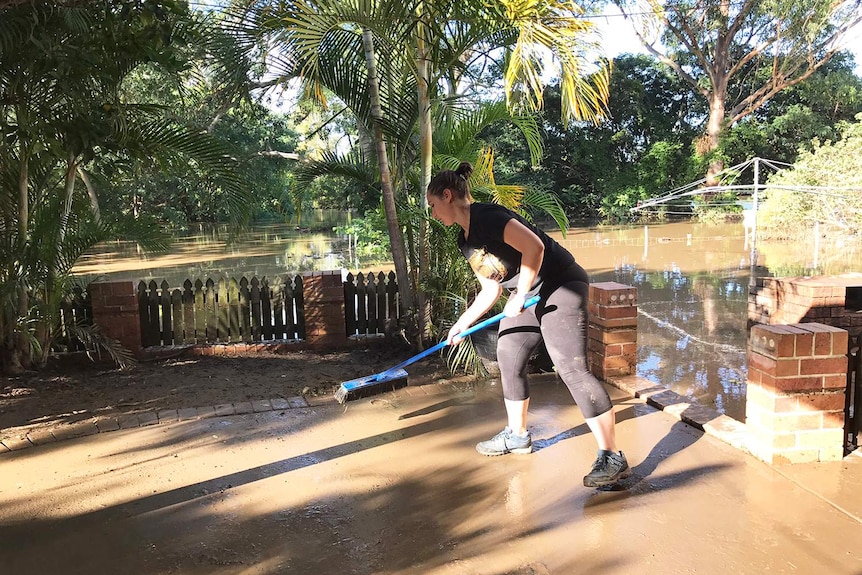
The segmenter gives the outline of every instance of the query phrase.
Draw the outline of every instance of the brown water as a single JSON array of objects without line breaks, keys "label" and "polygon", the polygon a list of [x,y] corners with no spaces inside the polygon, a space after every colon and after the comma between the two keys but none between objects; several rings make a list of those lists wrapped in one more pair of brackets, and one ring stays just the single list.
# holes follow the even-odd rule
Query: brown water
[{"label": "brown water", "polygon": [[[829,275],[862,270],[862,244],[811,238],[794,242],[759,241],[754,254],[741,224],[706,225],[683,222],[647,226],[572,228],[564,239],[559,232],[553,234],[592,275],[592,281],[615,281],[639,288],[639,335],[638,374],[740,420],[744,418],[748,290],[753,276]],[[137,280],[164,279],[177,286],[186,278],[273,276],[313,270],[347,269],[352,272],[391,270],[391,264],[357,256],[348,238],[329,233],[308,233],[287,225],[263,225],[231,241],[225,231],[204,231],[179,238],[168,256],[146,257],[131,243],[111,243],[84,258],[75,270],[85,282],[100,277]]]}]

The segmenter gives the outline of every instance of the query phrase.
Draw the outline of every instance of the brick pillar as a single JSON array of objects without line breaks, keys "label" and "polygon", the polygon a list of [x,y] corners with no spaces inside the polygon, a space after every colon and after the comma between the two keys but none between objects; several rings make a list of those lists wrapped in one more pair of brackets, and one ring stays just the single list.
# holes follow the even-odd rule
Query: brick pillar
[{"label": "brick pillar", "polygon": [[590,283],[588,308],[589,314],[588,341],[588,355],[590,371],[598,378],[604,380],[614,376],[630,375],[636,373],[637,357],[637,288],[613,282]]},{"label": "brick pillar", "polygon": [[135,355],[139,355],[142,348],[142,341],[139,306],[135,283],[131,281],[122,281],[108,282],[97,281],[89,284],[88,289],[91,299],[94,324],[98,325],[105,335],[120,342],[123,346],[132,351]]},{"label": "brick pillar", "polygon": [[313,347],[344,347],[348,343],[345,324],[345,312],[344,289],[342,278],[340,271],[316,271],[303,274],[303,290],[306,336],[306,342]]},{"label": "brick pillar", "polygon": [[751,330],[748,348],[748,369],[746,415],[749,449],[756,457],[770,464],[840,460],[843,456],[844,430],[844,409],[847,365],[848,333],[842,329],[814,322],[785,325],[756,325]]}]

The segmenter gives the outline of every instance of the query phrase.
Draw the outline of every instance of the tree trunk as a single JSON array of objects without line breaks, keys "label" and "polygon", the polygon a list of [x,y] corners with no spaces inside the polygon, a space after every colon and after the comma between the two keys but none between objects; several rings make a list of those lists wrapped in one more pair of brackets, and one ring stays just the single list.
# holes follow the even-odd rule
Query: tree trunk
[{"label": "tree trunk", "polygon": [[[725,126],[727,89],[730,72],[730,53],[732,38],[729,29],[729,0],[722,0],[719,5],[720,19],[720,26],[714,50],[713,60],[710,72],[712,90],[709,94],[709,114],[703,153],[710,161],[706,177],[706,186],[710,187],[720,185],[719,174],[724,168],[723,162],[715,153],[718,149],[722,133]],[[706,197],[711,197],[712,191]]]},{"label": "tree trunk", "polygon": [[90,204],[92,214],[96,223],[101,223],[101,217],[97,193],[89,177],[85,171],[79,167],[77,171],[86,188]]},{"label": "tree trunk", "polygon": [[[417,22],[417,75],[419,138],[420,170],[420,200],[423,213],[427,212],[428,205],[425,193],[431,180],[431,173],[433,157],[429,67],[428,62],[429,57],[425,39],[425,26],[422,22],[421,6]],[[428,224],[424,217],[419,220],[419,276],[417,284],[417,295],[419,302],[419,336],[424,338],[428,335],[431,322],[431,316],[430,303],[418,287],[424,284],[425,276],[430,268],[429,241],[429,233]]]},{"label": "tree trunk", "polygon": [[368,75],[368,86],[375,144],[381,181],[382,196],[387,225],[400,296],[404,310],[408,315],[414,307],[413,294],[408,271],[405,247],[397,212],[388,159],[387,146],[380,122],[382,115],[374,47],[372,34],[369,29],[364,28],[362,38]]},{"label": "tree trunk", "polygon": [[67,159],[67,166],[66,170],[64,192],[65,194],[63,211],[60,222],[59,239],[60,244],[64,241],[72,208],[73,195],[77,169],[76,157],[74,153],[69,152]]},{"label": "tree trunk", "polygon": [[[707,157],[714,154],[718,149],[725,119],[726,78],[722,80],[711,94],[709,115],[705,137],[699,153]],[[706,177],[706,186],[717,186],[720,182],[718,175],[724,168],[724,163],[720,157],[712,157],[710,161]]]},{"label": "tree trunk", "polygon": [[[26,283],[23,278],[19,278],[17,310],[16,316],[10,323],[12,330],[12,339],[10,352],[6,365],[7,372],[11,374],[22,373],[29,364],[29,340],[26,333],[27,325],[26,320],[29,310],[29,300]],[[28,196],[29,180],[28,172],[29,168],[27,151],[22,142],[20,158],[21,163],[19,175],[18,235],[18,248],[22,254],[26,249],[29,239],[29,200]],[[27,273],[25,269],[18,273]],[[15,332],[17,327],[17,338]]]}]

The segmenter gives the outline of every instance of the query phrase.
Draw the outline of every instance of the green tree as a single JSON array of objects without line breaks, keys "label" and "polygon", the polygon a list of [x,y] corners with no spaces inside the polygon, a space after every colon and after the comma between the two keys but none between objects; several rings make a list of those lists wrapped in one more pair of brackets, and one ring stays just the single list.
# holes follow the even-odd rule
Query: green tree
[{"label": "green tree", "polygon": [[758,215],[759,233],[782,237],[791,237],[802,230],[809,229],[815,222],[821,224],[821,232],[855,236],[862,230],[862,114],[858,114],[855,122],[841,123],[841,138],[833,142],[815,142],[811,150],[801,153],[792,167],[773,176],[769,180],[765,194],[765,201]]},{"label": "green tree", "polygon": [[58,306],[72,266],[84,251],[102,239],[134,235],[147,247],[165,246],[158,227],[144,219],[104,213],[99,207],[95,159],[108,157],[131,166],[141,159],[158,161],[182,154],[207,169],[228,193],[226,198],[234,215],[244,213],[244,191],[232,167],[236,163],[210,135],[186,128],[156,106],[124,100],[121,91],[123,80],[138,66],[149,63],[177,73],[184,69],[183,48],[201,44],[207,28],[180,3],[120,2],[58,4],[38,1],[0,8],[0,142],[0,317],[0,341],[4,371],[17,372],[45,361],[54,332]]},{"label": "green tree", "polygon": [[708,0],[700,3],[648,1],[649,14],[637,13],[645,4],[627,0],[613,0],[627,17],[639,21],[635,28],[646,49],[674,70],[708,105],[709,112],[704,135],[698,146],[699,153],[708,158],[707,185],[715,185],[717,175],[723,168],[723,159],[715,153],[725,130],[760,108],[782,91],[805,80],[840,51],[847,32],[862,20],[862,0],[780,0],[765,2],[754,0]]},{"label": "green tree", "polygon": [[[538,45],[548,47],[557,55],[562,71],[563,112],[566,118],[594,118],[601,110],[607,95],[606,70],[586,76],[582,38],[590,25],[578,17],[581,11],[571,4],[558,2],[470,4],[377,2],[369,1],[318,2],[314,5],[281,3],[276,11],[264,8],[261,28],[275,33],[282,42],[282,49],[295,60],[292,68],[310,83],[310,93],[322,94],[318,86],[323,83],[346,101],[355,101],[351,108],[374,139],[379,173],[399,283],[406,285],[406,267],[400,263],[407,256],[402,250],[393,189],[384,172],[392,166],[389,156],[402,165],[401,156],[386,150],[404,140],[405,127],[418,134],[419,179],[416,200],[424,207],[424,190],[430,180],[432,156],[432,104],[444,96],[457,95],[469,69],[468,61],[476,54],[501,47],[510,49],[504,87],[511,106],[538,107],[541,103],[541,69]],[[427,267],[428,254],[424,223],[418,230],[420,276]],[[411,101],[411,92],[416,94],[414,119],[406,124],[403,103]],[[364,66],[344,62],[360,54],[364,57]],[[428,316],[425,307],[419,318]]]},{"label": "green tree", "polygon": [[779,93],[768,103],[727,130],[720,146],[722,156],[733,165],[757,156],[792,164],[801,150],[811,151],[813,140],[834,141],[840,137],[840,127],[843,122],[852,122],[856,114],[862,112],[862,79],[854,73],[854,63],[852,57],[845,53],[835,57],[804,81]]},{"label": "green tree", "polygon": [[548,90],[541,122],[544,152],[540,166],[530,165],[528,152],[512,131],[504,125],[495,125],[485,134],[498,159],[494,171],[507,181],[554,193],[559,197],[570,218],[591,221],[601,218],[607,220],[626,220],[630,218],[629,209],[639,201],[686,183],[696,174],[689,154],[706,110],[666,66],[647,56],[623,55],[614,60],[610,86],[611,93],[606,120],[596,125],[581,124],[565,125],[559,120],[559,92],[554,85]]}]

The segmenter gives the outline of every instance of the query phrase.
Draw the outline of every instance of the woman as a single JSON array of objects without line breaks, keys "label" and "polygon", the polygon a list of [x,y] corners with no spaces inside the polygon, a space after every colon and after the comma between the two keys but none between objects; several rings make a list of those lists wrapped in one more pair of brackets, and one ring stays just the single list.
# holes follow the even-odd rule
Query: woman
[{"label": "woman", "polygon": [[[529,391],[526,369],[532,350],[543,340],[558,373],[579,406],[598,444],[598,456],[591,470],[584,478],[584,486],[591,487],[610,485],[631,474],[625,457],[615,444],[615,416],[608,392],[588,370],[586,358],[586,312],[589,278],[567,250],[522,217],[499,205],[473,202],[467,183],[473,167],[465,161],[455,170],[443,170],[429,184],[426,195],[432,216],[447,226],[457,224],[461,229],[458,239],[459,248],[475,273],[481,288],[476,298],[458,319],[448,333],[447,343],[460,344],[460,334],[482,317],[497,301],[506,287],[510,292],[504,308],[505,318],[500,322],[497,352],[508,424],[500,433],[476,446],[479,453],[490,456],[532,452],[531,436],[526,424],[529,402]],[[537,294],[542,298],[537,305],[524,310],[524,301]]]}]

